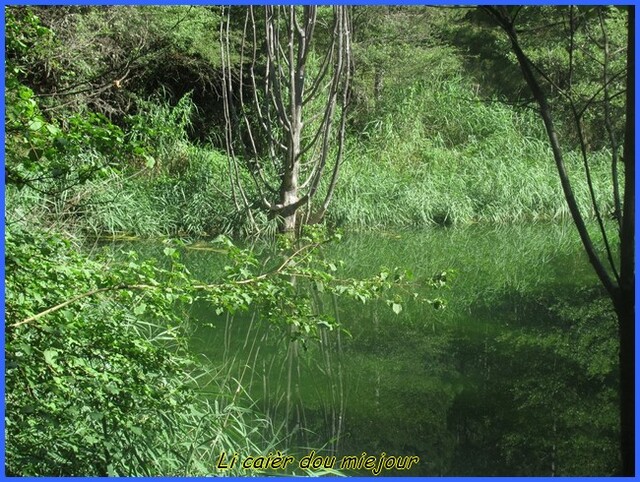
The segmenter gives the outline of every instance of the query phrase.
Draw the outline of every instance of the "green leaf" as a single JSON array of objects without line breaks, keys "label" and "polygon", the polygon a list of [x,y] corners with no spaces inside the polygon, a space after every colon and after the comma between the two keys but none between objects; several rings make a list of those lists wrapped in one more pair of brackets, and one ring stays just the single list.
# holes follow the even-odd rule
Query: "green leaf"
[{"label": "green leaf", "polygon": [[44,358],[46,363],[53,367],[57,367],[56,359],[58,355],[58,350],[54,349],[48,349],[43,351]]},{"label": "green leaf", "polygon": [[41,129],[44,124],[41,120],[37,119],[32,121],[31,121],[29,125],[29,129],[33,131],[37,131]]},{"label": "green leaf", "polygon": [[318,326],[322,326],[330,330],[333,330],[333,325],[330,323],[324,320],[318,320],[317,323]]},{"label": "green leaf", "polygon": [[45,127],[50,134],[54,136],[58,135],[60,133],[60,129],[56,126],[52,124],[46,124]]},{"label": "green leaf", "polygon": [[90,414],[89,412],[89,417],[91,420],[98,421],[102,420],[104,418],[104,414],[101,412],[91,412]]},{"label": "green leaf", "polygon": [[19,91],[19,97],[24,100],[28,100],[33,97],[33,91],[30,89],[26,87],[21,87]]},{"label": "green leaf", "polygon": [[395,314],[398,315],[402,310],[402,305],[398,303],[393,303],[392,305],[392,309]]},{"label": "green leaf", "polygon": [[134,308],[134,314],[139,315],[141,315],[145,313],[147,306],[145,303],[141,303],[135,307]]},{"label": "green leaf", "polygon": [[30,355],[32,352],[31,346],[29,344],[25,343],[20,343],[19,345],[18,343],[18,348],[23,351],[25,355]]}]

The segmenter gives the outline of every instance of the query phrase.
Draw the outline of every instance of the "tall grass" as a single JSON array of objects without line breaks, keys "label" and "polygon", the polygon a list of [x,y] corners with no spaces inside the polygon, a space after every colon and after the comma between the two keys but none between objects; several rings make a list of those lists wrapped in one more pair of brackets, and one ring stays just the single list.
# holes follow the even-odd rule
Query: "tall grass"
[{"label": "tall grass", "polygon": [[[352,137],[336,194],[328,216],[332,223],[362,228],[395,225],[442,225],[482,222],[498,223],[563,218],[569,215],[553,159],[539,121],[534,113],[516,110],[504,104],[482,102],[460,83],[450,82],[428,86],[416,85],[396,93],[380,105],[379,121],[369,125],[359,137]],[[591,166],[598,201],[607,209],[611,190],[606,151],[591,154]],[[568,153],[567,163],[573,179],[576,197],[583,212],[590,216],[594,214],[580,160],[575,153]]]},{"label": "tall grass", "polygon": [[[327,215],[328,222],[354,228],[465,224],[475,222],[503,223],[568,217],[568,210],[544,132],[536,114],[497,102],[484,102],[459,79],[442,80],[438,76],[431,81],[389,89],[368,113],[369,123],[355,122],[347,140],[347,149],[337,189]],[[42,214],[67,229],[71,226],[92,234],[131,234],[141,236],[205,236],[225,233],[240,236],[276,233],[276,221],[258,208],[248,208],[233,198],[227,156],[210,146],[196,145],[189,140],[190,118],[198,113],[187,95],[174,106],[162,101],[139,101],[140,113],[129,120],[128,135],[131,141],[149,146],[151,164],[109,170],[102,176],[75,187],[54,198],[43,199],[28,189],[8,194],[12,206],[11,217],[28,215],[35,195]],[[591,152],[591,167],[597,199],[604,214],[610,210],[611,186],[608,152]],[[576,154],[569,152],[567,161],[579,206],[587,216],[594,215],[581,162]],[[259,196],[247,171],[240,176],[248,198],[257,207]]]},{"label": "tall grass", "polygon": [[[102,175],[65,191],[55,199],[39,199],[39,203],[51,222],[95,235],[134,235],[146,237],[161,236],[207,236],[223,233],[241,235],[251,232],[256,224],[269,234],[275,232],[275,222],[258,212],[248,213],[245,207],[238,208],[231,195],[227,156],[210,146],[194,145],[187,136],[195,109],[188,94],[173,106],[162,100],[147,101],[138,100],[139,114],[128,119],[128,141],[146,148],[146,162],[125,162],[123,166],[106,168]],[[36,194],[28,190],[13,193],[11,199],[16,208],[16,215],[26,215],[26,207]],[[249,199],[257,198],[248,173],[242,173]]]}]

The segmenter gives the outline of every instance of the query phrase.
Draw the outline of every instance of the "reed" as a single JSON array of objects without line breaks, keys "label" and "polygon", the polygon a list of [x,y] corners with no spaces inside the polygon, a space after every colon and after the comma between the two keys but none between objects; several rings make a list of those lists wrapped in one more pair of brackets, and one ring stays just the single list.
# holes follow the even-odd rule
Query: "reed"
[{"label": "reed", "polygon": [[[372,124],[357,137],[352,137],[339,186],[329,213],[330,222],[357,228],[377,228],[385,226],[408,226],[465,224],[475,222],[501,223],[564,218],[569,215],[551,152],[535,115],[497,102],[487,103],[469,95],[462,85],[450,82],[428,87],[419,85],[406,88],[380,107],[382,121]],[[608,151],[591,152],[591,168],[598,199],[607,210],[611,204]],[[572,151],[567,159],[579,205],[588,216],[594,215],[582,166],[577,154]]]},{"label": "reed", "polygon": [[[554,163],[538,118],[534,113],[498,102],[487,102],[479,98],[460,79],[434,80],[389,90],[368,114],[371,120],[367,123],[356,123],[348,134],[345,157],[336,191],[326,217],[329,223],[356,229],[372,229],[396,226],[460,225],[478,222],[505,223],[567,218],[568,212]],[[140,101],[140,114],[129,119],[129,141],[147,146],[153,162],[145,166],[106,169],[102,175],[53,197],[44,197],[29,189],[8,193],[8,216],[17,217],[36,214],[31,206],[37,205],[37,215],[46,217],[49,223],[97,235],[126,233],[141,236],[207,237],[222,233],[243,237],[259,235],[273,238],[278,223],[259,208],[259,195],[246,170],[239,175],[251,206],[247,207],[232,194],[227,156],[213,147],[192,143],[187,134],[195,108],[187,95],[175,107],[163,102]],[[590,163],[596,196],[603,212],[610,212],[612,203],[609,153],[603,150],[590,153]],[[575,152],[568,152],[567,162],[578,203],[587,217],[594,215],[581,161]]]}]

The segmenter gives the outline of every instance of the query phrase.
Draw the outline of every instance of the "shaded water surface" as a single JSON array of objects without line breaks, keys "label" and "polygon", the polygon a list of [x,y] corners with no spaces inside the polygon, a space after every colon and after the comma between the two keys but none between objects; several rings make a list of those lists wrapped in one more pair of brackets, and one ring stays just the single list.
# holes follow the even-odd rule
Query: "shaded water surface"
[{"label": "shaded water surface", "polygon": [[[329,310],[348,332],[323,332],[320,340],[305,345],[288,340],[284,333],[264,325],[256,315],[216,316],[211,306],[201,304],[191,307],[190,316],[196,321],[191,348],[244,387],[259,409],[280,425],[293,454],[306,454],[309,447],[323,448],[322,454],[336,456],[369,454],[416,455],[421,460],[408,471],[383,471],[381,475],[609,475],[617,469],[617,350],[615,320],[570,226],[546,224],[499,228],[479,227],[391,233],[351,233],[325,253],[328,258],[344,261],[343,275],[366,276],[378,273],[381,266],[412,269],[424,296],[444,298],[447,308],[436,311],[432,305],[406,299],[398,316],[384,302],[362,304],[329,298],[317,298],[318,310]],[[220,256],[206,251],[184,250],[183,262],[200,275],[220,269]],[[434,291],[421,281],[446,270],[448,286]]]}]

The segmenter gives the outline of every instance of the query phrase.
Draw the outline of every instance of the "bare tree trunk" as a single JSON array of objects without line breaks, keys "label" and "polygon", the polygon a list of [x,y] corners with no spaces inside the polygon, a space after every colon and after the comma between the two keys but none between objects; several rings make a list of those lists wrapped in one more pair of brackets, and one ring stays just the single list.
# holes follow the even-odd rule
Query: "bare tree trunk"
[{"label": "bare tree trunk", "polygon": [[[249,140],[243,161],[248,166],[259,195],[262,206],[274,217],[279,219],[279,229],[284,232],[294,231],[301,220],[296,211],[305,205],[311,213],[311,204],[320,187],[320,182],[327,169],[331,169],[331,176],[323,203],[313,219],[322,218],[334,191],[342,161],[346,115],[351,69],[350,17],[348,6],[333,6],[333,22],[327,33],[330,41],[320,52],[316,50],[312,68],[307,69],[312,50],[312,42],[317,21],[317,6],[264,6],[264,32],[259,33],[255,13],[260,7],[251,7],[247,10],[239,66],[239,107],[235,117],[240,119],[245,135],[236,138]],[[242,86],[245,70],[245,47],[252,44],[252,56],[247,58],[249,85],[254,92],[251,100],[243,98]],[[236,167],[239,161],[233,152],[233,142],[229,141],[227,150]],[[225,37],[220,36],[224,51],[229,52],[229,32]],[[225,78],[231,79],[232,65],[227,60]],[[224,100],[230,110],[234,109],[232,96],[228,95]],[[332,126],[339,121],[337,134]]]},{"label": "bare tree trunk", "polygon": [[298,172],[299,168],[298,164],[294,164],[283,176],[281,184],[280,199],[281,205],[285,207],[281,211],[280,231],[285,232],[289,232],[294,231],[296,226],[297,210],[292,209],[291,206],[295,206],[299,200],[298,197]]}]

